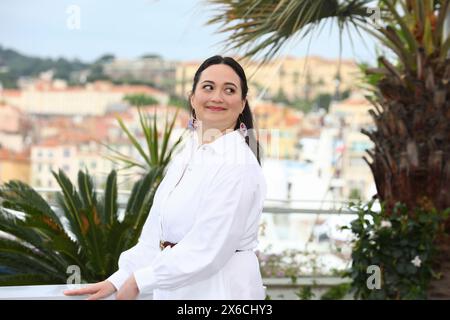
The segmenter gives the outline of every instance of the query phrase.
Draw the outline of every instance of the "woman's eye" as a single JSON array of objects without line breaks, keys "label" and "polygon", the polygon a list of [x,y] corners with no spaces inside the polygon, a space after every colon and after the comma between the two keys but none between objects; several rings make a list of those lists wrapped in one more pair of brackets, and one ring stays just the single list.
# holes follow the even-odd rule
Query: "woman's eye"
[{"label": "woman's eye", "polygon": [[212,90],[212,88],[213,90],[212,85],[205,85],[204,84],[203,89],[210,90]]},{"label": "woman's eye", "polygon": [[231,94],[235,92],[236,91],[232,88],[226,88],[225,91],[229,94]]}]

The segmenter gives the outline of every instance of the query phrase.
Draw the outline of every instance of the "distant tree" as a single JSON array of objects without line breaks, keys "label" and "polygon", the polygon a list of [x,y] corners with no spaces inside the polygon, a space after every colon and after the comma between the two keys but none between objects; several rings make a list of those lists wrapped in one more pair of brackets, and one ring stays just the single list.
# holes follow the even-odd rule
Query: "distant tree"
[{"label": "distant tree", "polygon": [[304,112],[305,114],[311,112],[314,106],[314,103],[310,101],[308,101],[304,99],[299,98],[295,100],[289,105],[289,106],[297,110]]},{"label": "distant tree", "polygon": [[170,95],[168,104],[172,106],[176,106],[176,107],[188,109],[188,103],[187,99],[180,97],[176,95]]},{"label": "distant tree", "polygon": [[89,65],[78,60],[73,60],[71,61],[63,58],[53,59],[45,58],[47,59],[26,56],[21,54],[17,51],[0,47],[0,60],[2,64],[8,70],[4,73],[0,74],[0,77],[4,87],[11,87],[16,86],[16,82],[19,77],[26,76],[37,76],[42,72],[52,70],[55,72],[55,77],[68,80],[71,72],[86,69]]},{"label": "distant tree", "polygon": [[127,95],[122,99],[127,102],[134,106],[141,106],[154,105],[159,104],[159,101],[153,97],[145,94],[130,94],[132,95]]},{"label": "distant tree", "polygon": [[283,89],[281,87],[278,91],[277,95],[272,99],[274,103],[290,104],[290,102],[285,93]]},{"label": "distant tree", "polygon": [[87,81],[89,82],[93,82],[99,80],[110,80],[110,78],[106,75],[104,73],[102,64],[94,63],[96,64],[91,65],[90,70],[89,76],[87,77]]},{"label": "distant tree", "polygon": [[4,72],[6,73],[0,73],[0,83],[2,87],[8,89],[17,88],[17,77],[16,77],[8,72]]},{"label": "distant tree", "polygon": [[343,91],[340,98],[342,99],[340,100],[344,100],[350,97],[351,93],[351,90],[349,89],[345,89],[347,90]]},{"label": "distant tree", "polygon": [[326,110],[328,113],[329,108],[332,98],[331,94],[327,93],[320,93],[322,94],[318,94],[314,100],[317,107],[318,108],[322,108]]},{"label": "distant tree", "polygon": [[101,56],[96,60],[95,60],[94,64],[101,64],[108,63],[116,59],[115,55],[111,54],[105,54]]},{"label": "distant tree", "polygon": [[162,59],[162,57],[160,55],[156,54],[148,53],[150,54],[145,54],[141,56],[141,58],[148,59]]}]

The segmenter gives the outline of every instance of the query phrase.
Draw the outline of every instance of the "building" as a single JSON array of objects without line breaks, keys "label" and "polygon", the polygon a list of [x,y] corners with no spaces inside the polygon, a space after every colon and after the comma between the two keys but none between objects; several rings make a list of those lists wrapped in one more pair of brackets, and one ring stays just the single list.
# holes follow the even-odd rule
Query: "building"
[{"label": "building", "polygon": [[103,68],[103,72],[113,80],[135,81],[146,82],[158,87],[159,88],[163,88],[172,93],[175,85],[176,64],[175,62],[167,61],[158,56],[147,56],[136,59],[116,59],[104,64]]},{"label": "building", "polygon": [[[122,112],[114,112],[101,117],[87,117],[81,122],[64,118],[48,120],[47,126],[42,122],[43,131],[46,132],[45,138],[31,148],[31,182],[33,186],[44,188],[58,188],[57,183],[53,176],[52,171],[63,170],[71,181],[76,181],[78,170],[88,170],[93,177],[98,188],[103,188],[107,176],[113,169],[117,170],[124,167],[123,163],[114,163],[111,159],[115,154],[111,149],[119,152],[123,155],[143,164],[143,159],[119,125],[117,119],[120,118],[129,131],[137,140],[141,146],[147,145],[140,125],[138,112],[135,108]],[[187,112],[174,107],[151,106],[141,109],[144,115],[151,125],[155,115],[159,131],[159,137],[161,137],[166,119],[170,122],[178,110],[178,116],[175,122],[168,148],[172,145],[185,130],[188,118]],[[140,178],[143,172],[142,168],[134,168],[119,172],[118,181],[119,189],[130,189],[135,181]]]},{"label": "building", "polygon": [[40,79],[20,90],[6,90],[0,91],[0,99],[28,114],[41,115],[83,116],[90,115],[103,115],[111,108],[118,104],[125,104],[123,100],[126,95],[143,94],[148,95],[156,99],[161,104],[167,104],[169,99],[166,93],[157,89],[143,85],[115,85],[109,82],[99,81],[92,83],[88,83],[84,86],[68,87],[64,81],[49,81]]},{"label": "building", "polygon": [[264,157],[276,159],[297,159],[299,150],[298,147],[299,133],[301,128],[303,116],[301,112],[279,105],[268,103],[257,103],[251,108],[254,116],[259,135],[259,139],[262,145],[264,152]]},{"label": "building", "polygon": [[31,141],[31,120],[22,112],[17,108],[7,104],[0,102],[0,147],[6,148],[15,152],[20,152],[28,148]]},{"label": "building", "polygon": [[[264,98],[268,99],[276,97],[281,93],[291,100],[300,99],[310,100],[321,93],[327,93],[335,96],[337,89],[341,93],[347,90],[354,90],[358,80],[359,70],[355,62],[351,60],[342,59],[340,63],[340,73],[338,77],[338,71],[339,61],[336,59],[327,59],[315,56],[311,56],[304,58],[296,58],[287,56],[272,60],[261,66],[254,62],[245,62],[241,61],[247,75],[249,86],[249,95],[251,99]],[[178,64],[176,71],[176,93],[181,96],[186,97],[192,88],[192,82],[195,73],[201,62],[199,61],[189,61]]]},{"label": "building", "polygon": [[8,149],[0,148],[0,185],[1,185],[11,180],[19,180],[25,183],[30,184],[30,154],[28,150],[18,153]]},{"label": "building", "polygon": [[329,115],[329,124],[328,131],[334,133],[333,140],[334,164],[336,168],[334,183],[336,190],[345,198],[358,194],[364,199],[370,199],[376,192],[374,181],[371,171],[367,163],[363,160],[363,156],[367,155],[365,150],[373,147],[371,140],[359,131],[363,128],[370,131],[374,128],[373,120],[368,112],[372,107],[370,103],[362,96],[354,95],[348,99],[331,105]]}]

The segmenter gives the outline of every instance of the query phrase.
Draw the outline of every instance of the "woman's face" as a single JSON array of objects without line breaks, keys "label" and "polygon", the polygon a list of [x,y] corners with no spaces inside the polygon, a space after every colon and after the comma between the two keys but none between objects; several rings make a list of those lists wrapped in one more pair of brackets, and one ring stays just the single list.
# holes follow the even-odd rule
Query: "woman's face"
[{"label": "woman's face", "polygon": [[222,131],[228,129],[233,129],[235,125],[239,115],[243,110],[245,106],[245,99],[242,101],[242,93],[241,89],[240,78],[232,68],[224,64],[216,64],[208,67],[202,72],[194,92],[191,97],[191,104],[195,111],[196,118],[201,121],[201,126],[205,129],[218,129]]}]

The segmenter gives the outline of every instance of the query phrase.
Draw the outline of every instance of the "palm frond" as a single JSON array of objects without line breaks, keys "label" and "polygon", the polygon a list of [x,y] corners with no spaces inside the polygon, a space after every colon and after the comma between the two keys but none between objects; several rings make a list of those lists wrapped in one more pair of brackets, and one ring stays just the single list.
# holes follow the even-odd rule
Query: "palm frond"
[{"label": "palm frond", "polygon": [[54,172],[53,171],[53,175],[57,181],[63,194],[59,193],[56,195],[56,199],[59,205],[65,213],[65,217],[68,219],[70,231],[74,234],[78,243],[82,245],[86,243],[84,235],[85,235],[85,228],[86,222],[82,220],[82,215],[79,214],[79,209],[83,208],[82,202],[79,195],[76,190],[74,186],[66,175],[61,169],[58,173]]},{"label": "palm frond", "polygon": [[116,171],[112,170],[107,178],[105,193],[103,203],[104,201],[104,210],[102,215],[103,223],[106,224],[112,225],[118,218],[117,214],[118,210],[117,198],[118,194],[117,185],[117,176]]},{"label": "palm frond", "polygon": [[294,37],[302,38],[310,34],[323,23],[330,19],[334,19],[338,23],[339,29],[348,24],[354,24],[358,21],[366,21],[367,14],[367,6],[370,1],[358,0],[348,1],[326,0],[309,0],[287,1],[270,0],[266,1],[254,0],[233,1],[229,0],[210,0],[209,3],[217,7],[217,14],[206,23],[210,25],[215,24],[220,25],[218,33],[231,33],[225,43],[230,50],[245,48],[244,58],[253,58],[259,53],[263,52],[263,63],[274,57],[285,44],[287,40]]},{"label": "palm frond", "polygon": [[128,138],[132,144],[142,157],[145,161],[147,164],[151,164],[151,161],[149,157],[140,145],[136,138],[134,136],[128,129],[125,125],[122,119],[118,118],[117,119],[117,120],[121,128]]},{"label": "palm frond", "polygon": [[28,185],[18,180],[14,180],[4,184],[2,188],[0,188],[0,198],[3,198],[2,207],[28,213],[32,216],[38,216],[48,221],[49,226],[57,232],[60,232],[63,228],[62,222],[50,206],[41,195]]},{"label": "palm frond", "polygon": [[21,286],[33,284],[34,285],[39,285],[60,284],[65,284],[65,282],[50,276],[39,273],[34,274],[32,273],[16,273],[14,274],[0,275],[0,286]]}]

